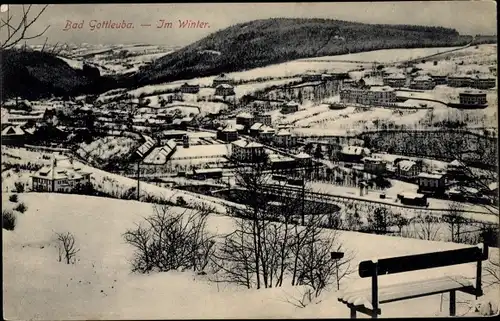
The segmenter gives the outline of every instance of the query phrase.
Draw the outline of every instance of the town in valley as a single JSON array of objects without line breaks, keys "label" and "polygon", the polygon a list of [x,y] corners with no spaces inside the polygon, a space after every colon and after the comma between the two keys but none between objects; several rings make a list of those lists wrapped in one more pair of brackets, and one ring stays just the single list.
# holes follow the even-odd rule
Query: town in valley
[{"label": "town in valley", "polygon": [[[366,314],[372,317],[490,316],[499,314],[500,267],[498,245],[498,109],[496,36],[457,34],[439,27],[410,26],[379,33],[381,46],[374,40],[364,47],[352,37],[360,26],[343,25],[325,36],[326,44],[310,50],[299,41],[319,42],[317,25],[328,30],[335,20],[306,18],[298,22],[283,18],[230,23],[215,34],[213,21],[169,19],[153,16],[151,34],[162,28],[207,29],[203,39],[180,46],[149,44],[75,44],[41,37],[42,44],[2,43],[2,75],[6,75],[2,85],[1,130],[4,318],[55,319],[202,318],[346,318]],[[68,33],[83,34],[88,16],[62,22]],[[427,254],[437,258],[412,264],[402,257]],[[412,45],[393,46],[387,35],[398,35]],[[138,23],[124,21],[121,32],[129,33]],[[39,20],[47,21],[50,8],[63,5],[50,5]],[[266,50],[279,59],[267,64]],[[147,28],[134,28],[146,40]],[[412,32],[429,37],[414,40]],[[450,44],[447,32],[457,38]],[[264,14],[266,4],[256,4]],[[185,5],[186,14],[194,7]]]}]

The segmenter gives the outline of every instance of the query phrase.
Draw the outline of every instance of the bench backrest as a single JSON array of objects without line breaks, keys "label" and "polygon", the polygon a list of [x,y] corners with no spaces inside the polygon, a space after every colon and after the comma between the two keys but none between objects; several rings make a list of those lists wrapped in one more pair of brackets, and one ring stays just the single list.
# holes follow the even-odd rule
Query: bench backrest
[{"label": "bench backrest", "polygon": [[440,267],[462,264],[481,261],[488,259],[488,248],[485,244],[483,248],[479,246],[461,249],[421,254],[396,257],[381,259],[375,262],[371,261],[364,261],[359,264],[359,274],[361,278],[370,277],[377,275],[393,274]]}]

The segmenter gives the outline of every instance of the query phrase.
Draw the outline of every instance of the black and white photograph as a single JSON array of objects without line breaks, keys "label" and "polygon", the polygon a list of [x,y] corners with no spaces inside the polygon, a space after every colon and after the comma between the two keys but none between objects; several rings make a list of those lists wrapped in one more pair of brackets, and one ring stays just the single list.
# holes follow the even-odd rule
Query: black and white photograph
[{"label": "black and white photograph", "polygon": [[445,1],[160,3],[0,4],[0,63],[3,318],[9,320],[249,319],[486,317],[499,315],[500,291],[498,153],[497,30],[496,1]]}]

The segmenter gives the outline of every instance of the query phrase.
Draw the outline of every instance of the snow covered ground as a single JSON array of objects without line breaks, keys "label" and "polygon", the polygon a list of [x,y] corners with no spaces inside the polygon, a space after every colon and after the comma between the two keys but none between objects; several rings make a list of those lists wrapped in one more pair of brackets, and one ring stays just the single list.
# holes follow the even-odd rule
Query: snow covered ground
[{"label": "snow covered ground", "polygon": [[438,48],[423,48],[401,49],[389,49],[370,51],[351,54],[332,56],[327,56],[307,59],[312,61],[317,60],[346,61],[354,61],[373,62],[386,63],[404,61],[414,59],[439,53],[454,49],[461,48],[459,47],[440,47]]},{"label": "snow covered ground", "polygon": [[[27,213],[17,215],[18,220],[15,231],[3,231],[3,243],[4,317],[9,319],[136,319],[171,318],[175,319],[202,318],[316,318],[324,317],[348,318],[349,309],[337,301],[338,292],[331,290],[324,292],[319,303],[313,303],[302,309],[285,302],[302,297],[303,288],[286,285],[281,288],[257,290],[248,290],[229,285],[209,283],[205,276],[194,275],[189,272],[171,272],[142,275],[131,273],[129,262],[133,249],[124,242],[121,234],[152,212],[152,204],[75,195],[29,193],[19,195],[19,199],[28,206]],[[345,247],[355,252],[354,267],[361,261],[370,259],[460,248],[465,246],[456,244],[424,241],[343,231],[339,236]],[[441,313],[440,308],[441,295],[382,305],[382,317],[427,316],[446,316],[448,309],[445,295]],[[475,263],[394,275],[379,278],[380,285],[426,279],[438,276],[459,274],[474,277]],[[76,264],[67,265],[57,261],[57,251],[54,240],[54,232],[73,232],[79,250]],[[208,225],[210,231],[219,234],[229,233],[235,228],[230,218],[214,215],[209,218]],[[370,280],[360,279],[356,272],[341,283],[341,290],[352,289],[369,286]],[[498,303],[498,297],[494,289],[486,288],[486,297]],[[473,296],[457,293],[457,301],[474,301]],[[469,309],[463,304],[457,304],[457,315],[464,313]],[[4,193],[2,206],[12,206]],[[498,257],[498,249],[490,249],[490,257]]]}]

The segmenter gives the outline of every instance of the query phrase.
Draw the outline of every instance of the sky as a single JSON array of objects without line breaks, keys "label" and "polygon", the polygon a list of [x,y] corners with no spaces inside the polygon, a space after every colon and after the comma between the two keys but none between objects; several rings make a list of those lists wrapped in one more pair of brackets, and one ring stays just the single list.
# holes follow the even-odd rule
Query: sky
[{"label": "sky", "polygon": [[[44,36],[29,43],[43,43],[48,36],[48,43],[62,43],[121,44],[144,43],[172,46],[184,46],[202,38],[209,34],[237,23],[259,19],[279,17],[325,18],[370,23],[427,25],[454,28],[461,34],[496,34],[496,3],[492,1],[479,1],[411,1],[389,2],[355,2],[277,3],[214,3],[140,4],[64,4],[50,5],[32,26],[28,35],[35,35],[50,26]],[[105,28],[102,22],[109,20],[118,24],[125,20],[125,26],[134,28],[115,29]],[[179,20],[201,21],[196,28],[179,28]],[[10,14],[19,17],[20,5],[10,5],[9,10]],[[165,28],[157,28],[161,20],[172,23]],[[6,28],[1,28],[0,33],[0,41],[4,41]],[[37,13],[39,9],[35,4],[31,11]],[[0,12],[1,17],[5,18],[7,12]],[[150,24],[150,26],[141,26],[141,24]]]}]

